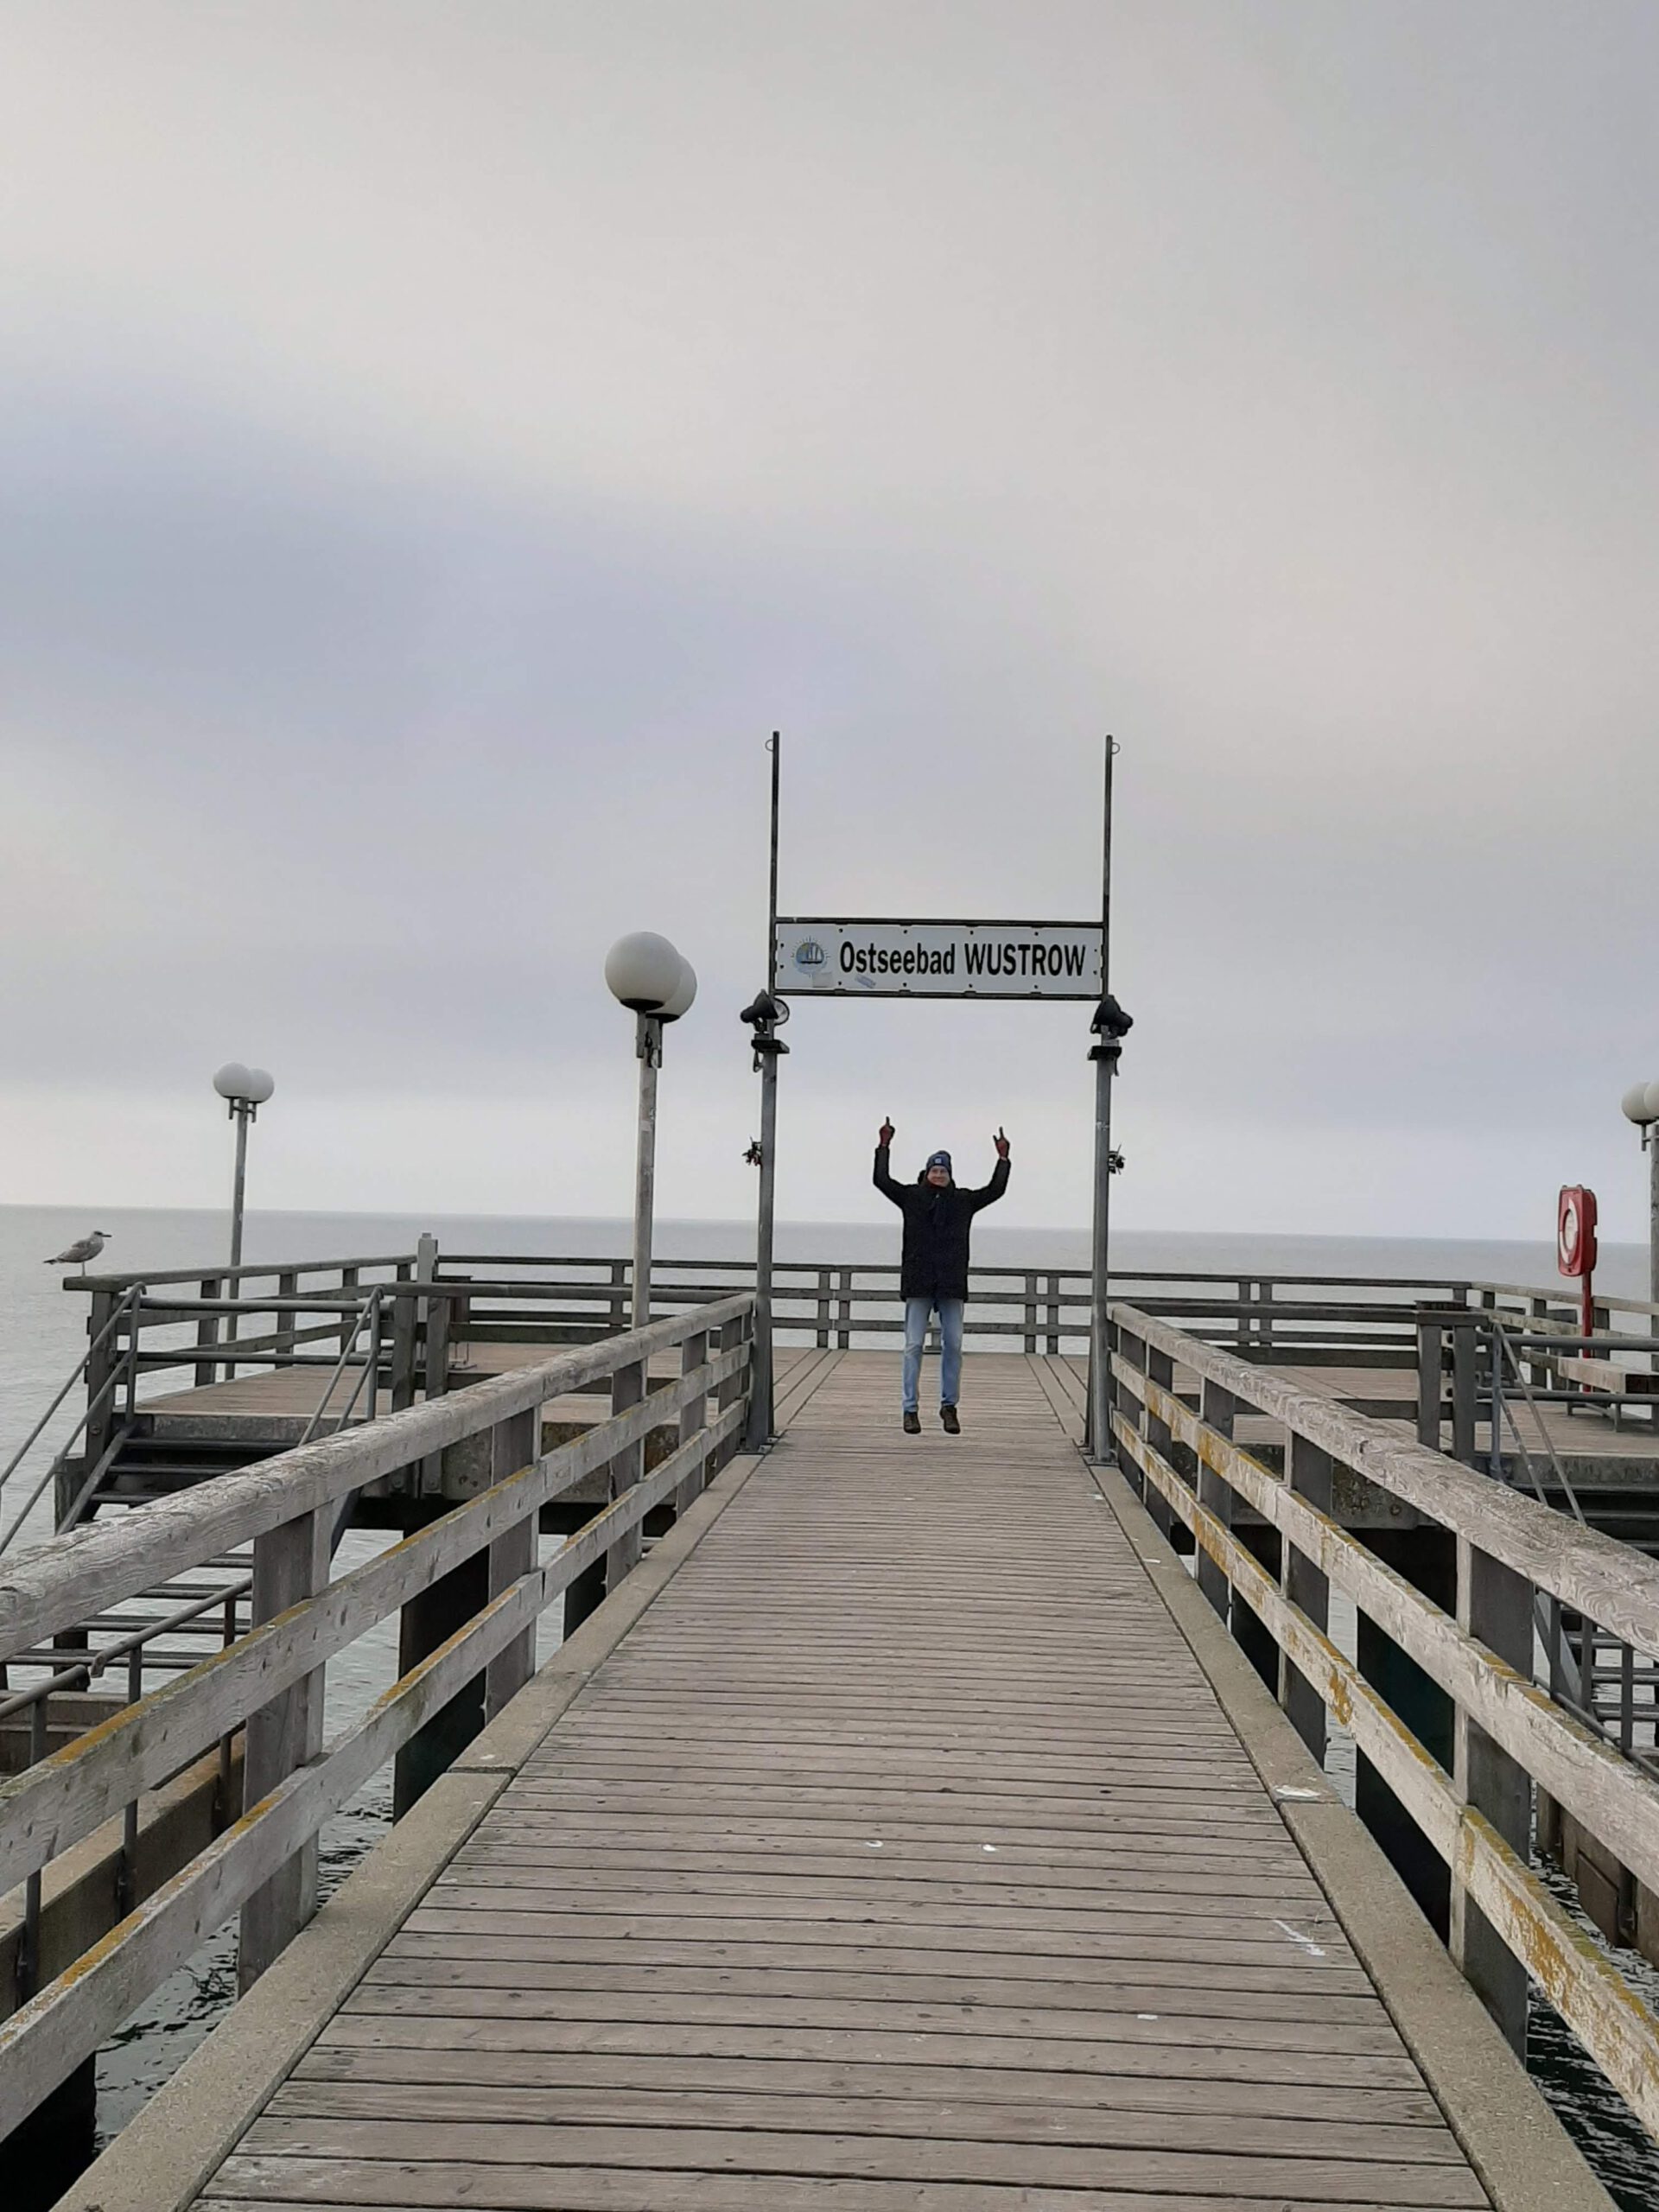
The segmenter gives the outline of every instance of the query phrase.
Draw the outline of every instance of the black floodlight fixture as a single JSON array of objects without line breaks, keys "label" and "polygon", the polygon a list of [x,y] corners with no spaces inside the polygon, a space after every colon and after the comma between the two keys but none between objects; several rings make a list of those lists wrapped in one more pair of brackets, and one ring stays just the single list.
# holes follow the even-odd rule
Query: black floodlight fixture
[{"label": "black floodlight fixture", "polygon": [[1133,1019],[1121,1006],[1114,995],[1108,992],[1099,1001],[1091,1018],[1090,1029],[1098,1040],[1091,1049],[1089,1057],[1094,1060],[1106,1060],[1115,1065],[1121,1054],[1122,1041],[1133,1025]]},{"label": "black floodlight fixture", "polygon": [[759,1071],[766,1058],[774,1059],[788,1053],[790,1047],[773,1034],[774,1027],[788,1020],[790,1010],[787,1003],[764,988],[742,1011],[739,1018],[751,1027],[755,1070]]}]

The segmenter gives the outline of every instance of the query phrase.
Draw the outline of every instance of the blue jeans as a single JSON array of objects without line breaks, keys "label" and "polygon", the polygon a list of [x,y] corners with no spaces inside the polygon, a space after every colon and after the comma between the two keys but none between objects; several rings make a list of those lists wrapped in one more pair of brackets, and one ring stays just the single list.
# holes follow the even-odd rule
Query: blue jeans
[{"label": "blue jeans", "polygon": [[955,1406],[957,1402],[960,1381],[964,1302],[962,1299],[934,1299],[920,1296],[906,1300],[906,1311],[902,1409],[908,1414],[918,1411],[920,1362],[931,1313],[937,1309],[939,1318],[943,1346],[941,1365],[941,1406]]}]

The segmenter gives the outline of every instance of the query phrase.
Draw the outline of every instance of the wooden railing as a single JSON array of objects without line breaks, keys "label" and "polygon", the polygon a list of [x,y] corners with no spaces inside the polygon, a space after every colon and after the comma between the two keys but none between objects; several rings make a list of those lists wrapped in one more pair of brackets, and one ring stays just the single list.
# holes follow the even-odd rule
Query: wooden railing
[{"label": "wooden railing", "polygon": [[[1578,1616],[1652,1662],[1659,1659],[1659,1562],[1526,1498],[1414,1440],[1127,1305],[1114,1307],[1113,1433],[1126,1474],[1164,1533],[1187,1532],[1201,1589],[1273,1689],[1315,1757],[1324,1759],[1329,1719],[1351,1732],[1358,1759],[1357,1806],[1446,1936],[1454,1957],[1514,2043],[1523,2039],[1530,1975],[1652,2133],[1659,2134],[1659,2021],[1605,1951],[1557,1901],[1530,1861],[1535,1802],[1545,1840],[1567,1819],[1641,1890],[1659,1897],[1659,1784],[1534,1679],[1537,1600]],[[1406,1537],[1364,1539],[1335,1516],[1367,1486],[1395,1501]],[[1359,1624],[1353,1661],[1331,1640],[1328,1603],[1333,1588],[1353,1603]],[[1274,1452],[1236,1441],[1236,1423],[1254,1413],[1274,1423]]]},{"label": "wooden railing", "polygon": [[[1452,1280],[1113,1269],[1112,1284],[1151,1312],[1181,1320],[1207,1339],[1228,1342],[1247,1357],[1325,1363],[1360,1353],[1376,1363],[1414,1365],[1415,1316],[1425,1304],[1464,1305],[1470,1287]],[[631,1267],[626,1259],[461,1253],[443,1255],[435,1271],[434,1289],[451,1287],[465,1298],[449,1323],[454,1340],[481,1343],[620,1326],[628,1311]],[[779,1261],[774,1265],[772,1318],[779,1338],[841,1349],[899,1337],[904,1326],[897,1263]],[[1088,1340],[1091,1279],[1088,1268],[984,1265],[972,1268],[963,1333],[996,1348],[1052,1353],[1082,1350]],[[726,1293],[733,1280],[753,1280],[752,1262],[666,1259],[653,1262],[652,1310],[679,1310]]]},{"label": "wooden railing", "polygon": [[[28,1917],[17,2009],[0,2024],[0,2139],[26,2116],[226,1918],[240,1910],[243,1983],[261,1971],[311,1913],[317,1832],[382,1766],[421,1742],[455,1749],[458,1698],[482,1726],[530,1677],[537,1620],[546,1607],[602,1560],[611,1589],[639,1559],[647,1512],[686,1504],[735,1449],[745,1418],[753,1298],[742,1292],[351,1429],[16,1555],[0,1570],[0,1668],[23,1653],[70,1653],[81,1624],[188,1570],[251,1546],[252,1627],[78,1741],[0,1785],[0,1897],[23,1885]],[[132,1848],[130,1808],[241,1733],[244,1813],[220,1805],[221,1832],[50,1979],[40,1971],[42,1877],[79,1842],[125,1821],[124,1852]],[[334,1532],[363,1485],[478,1437],[487,1438],[489,1485],[365,1564],[330,1580]],[[374,1625],[458,1571],[475,1577],[476,1608],[324,1748],[326,1665]],[[612,1501],[544,1561],[537,1560],[537,1516],[588,1475],[608,1468]],[[609,1382],[611,1415],[554,1450],[540,1451],[539,1408],[550,1398]],[[646,1436],[666,1427],[670,1450],[646,1471]],[[673,1379],[649,1374],[652,1359],[677,1353]]]}]

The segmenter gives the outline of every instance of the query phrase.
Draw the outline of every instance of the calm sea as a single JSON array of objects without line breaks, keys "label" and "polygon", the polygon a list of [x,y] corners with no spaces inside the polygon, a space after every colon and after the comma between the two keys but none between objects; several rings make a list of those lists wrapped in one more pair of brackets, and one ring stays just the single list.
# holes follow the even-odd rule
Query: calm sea
[{"label": "calm sea", "polygon": [[[122,1274],[222,1265],[229,1235],[221,1212],[91,1207],[0,1207],[0,1465],[3,1465],[85,1350],[86,1299],[59,1288],[66,1269],[43,1266],[44,1257],[98,1227],[111,1237],[98,1267]],[[1547,1243],[1123,1233],[1114,1239],[1114,1268],[1149,1271],[1252,1272],[1284,1282],[1313,1276],[1388,1277],[1555,1285],[1554,1248]],[[629,1249],[630,1225],[616,1219],[251,1214],[244,1256],[251,1263],[405,1253],[425,1230],[448,1252],[611,1258]],[[99,2125],[105,2136],[117,2131],[220,2018],[234,1995],[233,1931],[226,1929],[143,2005],[99,2061]],[[1554,2018],[1534,2022],[1532,2067],[1621,2206],[1643,2212],[1659,2201],[1659,2159],[1590,2062]],[[1090,1256],[1086,1230],[1024,1230],[989,1219],[977,1225],[974,1253],[980,1264],[1015,1268],[1084,1267]],[[896,1258],[895,1224],[780,1224],[779,1256],[856,1267]],[[329,1670],[329,1728],[344,1726],[395,1677],[395,1630],[389,1624],[378,1637],[365,1638]],[[324,1889],[337,1885],[390,1821],[390,1777],[371,1786],[325,1833],[322,1856]],[[665,1221],[658,1225],[657,1250],[665,1259],[746,1259],[753,1252],[750,1224]],[[1646,1250],[1605,1245],[1597,1286],[1611,1295],[1646,1296]],[[45,1467],[77,1410],[73,1395],[10,1484],[0,1519],[10,1524],[17,1498]],[[353,1565],[390,1538],[353,1533],[342,1548],[341,1565]],[[1656,2000],[1659,1980],[1621,1954]],[[45,1500],[22,1536],[48,1534]],[[1351,1780],[1351,1758],[1333,1759],[1333,1780]]]}]

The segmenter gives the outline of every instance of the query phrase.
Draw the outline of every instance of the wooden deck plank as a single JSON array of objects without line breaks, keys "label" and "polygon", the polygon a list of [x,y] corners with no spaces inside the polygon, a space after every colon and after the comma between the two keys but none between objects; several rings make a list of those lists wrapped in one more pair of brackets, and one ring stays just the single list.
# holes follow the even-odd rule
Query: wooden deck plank
[{"label": "wooden deck plank", "polygon": [[891,1356],[813,1357],[784,1441],[580,1695],[351,1995],[203,2196],[204,2206],[448,2206],[684,2212],[1278,2212],[1479,2207],[1486,2199],[1193,1659],[1086,1478],[1069,1432],[1076,1392],[1043,1360],[969,1359],[962,1438],[899,1430]]},{"label": "wooden deck plank", "polygon": [[[375,2159],[489,2167],[659,2166],[665,2151],[681,2155],[693,2171],[938,2181],[1077,2189],[1099,2182],[1101,2162],[1090,2146],[931,2135],[901,2137],[831,2131],[734,2129],[685,2123],[657,2126],[447,2121],[314,2115],[300,2120],[266,2117],[249,2133],[245,2155],[327,2157],[344,2162]],[[1306,2158],[1122,2147],[1112,2158],[1112,2181],[1118,2190],[1199,2194],[1224,2184],[1246,2197],[1278,2199],[1313,2193],[1333,2202],[1364,2202],[1382,2195],[1394,2207],[1480,2205],[1484,2198],[1472,2176],[1450,2164],[1430,2165],[1324,2157]]]}]

